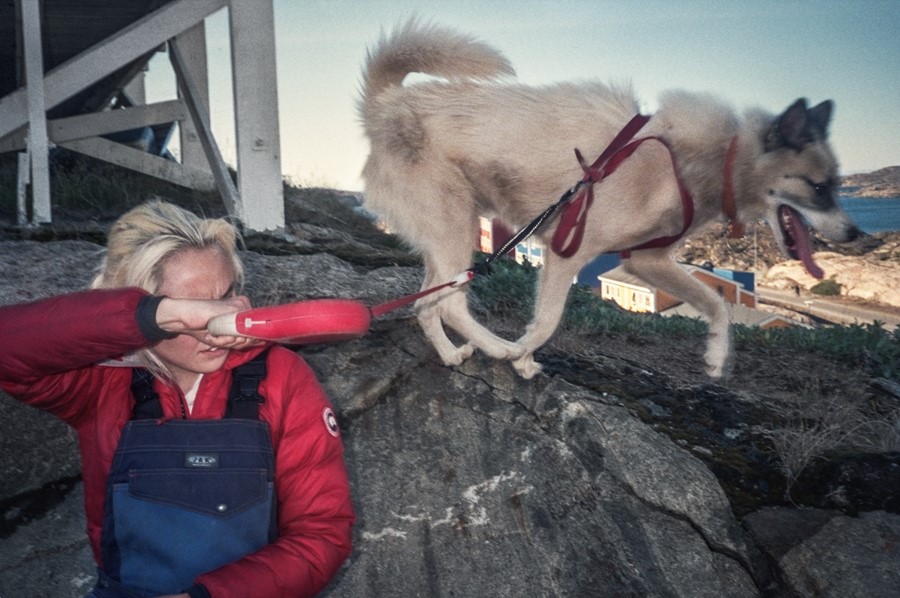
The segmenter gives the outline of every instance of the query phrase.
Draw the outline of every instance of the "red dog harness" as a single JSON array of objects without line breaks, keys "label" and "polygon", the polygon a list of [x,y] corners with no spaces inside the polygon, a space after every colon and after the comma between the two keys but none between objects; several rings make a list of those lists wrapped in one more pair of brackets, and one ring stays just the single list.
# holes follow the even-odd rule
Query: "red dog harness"
[{"label": "red dog harness", "polygon": [[[681,231],[675,235],[658,237],[633,247],[616,251],[624,258],[630,257],[630,251],[668,246],[682,238],[693,222],[694,212],[693,198],[681,177],[672,149],[666,140],[657,136],[650,136],[632,140],[635,134],[650,120],[649,116],[638,114],[621,130],[606,149],[591,165],[587,165],[580,151],[576,149],[576,156],[585,174],[583,178],[577,185],[578,191],[564,208],[559,224],[552,239],[551,248],[562,257],[568,258],[578,251],[582,240],[588,211],[593,201],[593,186],[612,173],[646,141],[653,140],[660,142],[668,149],[683,207],[683,225]],[[724,169],[723,211],[730,220],[731,237],[740,237],[743,233],[743,227],[737,222],[732,181],[732,171],[737,145],[737,136],[732,141],[727,154]]]}]

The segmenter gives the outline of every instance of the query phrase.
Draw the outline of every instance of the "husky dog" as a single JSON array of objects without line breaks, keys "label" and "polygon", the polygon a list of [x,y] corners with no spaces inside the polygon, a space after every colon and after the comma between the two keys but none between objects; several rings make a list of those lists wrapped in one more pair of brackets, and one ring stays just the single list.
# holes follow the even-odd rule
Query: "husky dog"
[{"label": "husky dog", "polygon": [[[572,148],[595,157],[640,110],[631,88],[591,82],[533,87],[514,83],[511,63],[497,50],[468,36],[413,19],[380,41],[367,55],[358,110],[372,149],[363,170],[366,206],[382,216],[388,225],[423,255],[425,266],[423,289],[444,283],[470,267],[481,216],[495,216],[516,229],[530,222],[584,176]],[[785,255],[802,260],[813,275],[822,276],[812,260],[807,225],[838,242],[852,241],[860,232],[835,202],[834,193],[838,184],[837,163],[826,137],[833,104],[828,100],[810,109],[803,98],[778,116],[754,109],[739,118],[729,106],[708,95],[674,91],[660,97],[659,108],[637,135],[655,139],[642,144],[611,174],[594,186],[594,208],[588,212],[580,248],[567,259],[547,251],[539,276],[534,315],[523,336],[514,343],[494,335],[470,315],[464,290],[453,286],[418,301],[418,319],[426,335],[446,365],[458,365],[478,348],[493,358],[511,360],[518,373],[528,379],[541,370],[532,355],[557,329],[572,281],[581,268],[598,254],[626,250],[659,238],[689,236],[725,218],[723,196],[734,197],[733,221],[751,223],[765,218]],[[726,373],[731,349],[729,312],[722,298],[675,262],[672,245],[635,250],[623,263],[627,271],[698,308],[709,320],[709,336],[705,358],[709,375],[717,378]],[[405,76],[415,71],[436,78],[403,86]],[[458,347],[445,334],[445,323],[469,341]],[[553,222],[536,234],[548,245],[556,227]],[[684,218],[690,207],[683,201],[682,188],[689,194],[694,218]]]}]

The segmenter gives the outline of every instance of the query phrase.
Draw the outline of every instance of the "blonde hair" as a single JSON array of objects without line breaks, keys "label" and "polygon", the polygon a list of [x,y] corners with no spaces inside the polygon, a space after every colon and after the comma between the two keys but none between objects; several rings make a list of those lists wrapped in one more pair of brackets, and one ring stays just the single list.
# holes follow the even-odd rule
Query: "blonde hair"
[{"label": "blonde hair", "polygon": [[[190,249],[219,248],[230,261],[233,268],[236,292],[242,288],[244,281],[244,268],[237,251],[240,235],[234,226],[225,219],[210,219],[202,218],[173,204],[159,200],[152,200],[127,212],[114,223],[109,233],[106,253],[91,284],[90,288],[112,288],[137,287],[156,295],[162,283],[161,276],[166,261],[179,252]],[[167,369],[150,348],[138,352],[139,359],[156,375],[171,378]]]}]

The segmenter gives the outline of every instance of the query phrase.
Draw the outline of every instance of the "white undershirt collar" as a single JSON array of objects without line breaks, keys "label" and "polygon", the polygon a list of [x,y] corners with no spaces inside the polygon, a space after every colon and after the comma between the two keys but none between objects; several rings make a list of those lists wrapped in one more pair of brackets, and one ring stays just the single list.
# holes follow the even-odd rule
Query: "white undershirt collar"
[{"label": "white undershirt collar", "polygon": [[188,408],[188,412],[191,413],[192,411],[200,383],[203,378],[203,374],[197,375],[197,377],[195,382],[189,390],[185,394],[185,399]]}]

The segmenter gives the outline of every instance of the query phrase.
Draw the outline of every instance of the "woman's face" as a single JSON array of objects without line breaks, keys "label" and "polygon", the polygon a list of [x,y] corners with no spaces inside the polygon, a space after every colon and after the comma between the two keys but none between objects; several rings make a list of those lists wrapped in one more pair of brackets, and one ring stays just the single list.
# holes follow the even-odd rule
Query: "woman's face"
[{"label": "woman's face", "polygon": [[[164,262],[161,272],[161,284],[156,294],[181,299],[222,299],[232,297],[235,293],[235,278],[231,263],[223,250],[216,246],[202,249],[186,249],[172,255]],[[192,387],[198,375],[215,371],[222,367],[228,354],[228,350],[210,346],[190,335],[182,334],[174,338],[162,341],[154,347],[154,352],[168,367],[180,388],[185,391]]]}]

